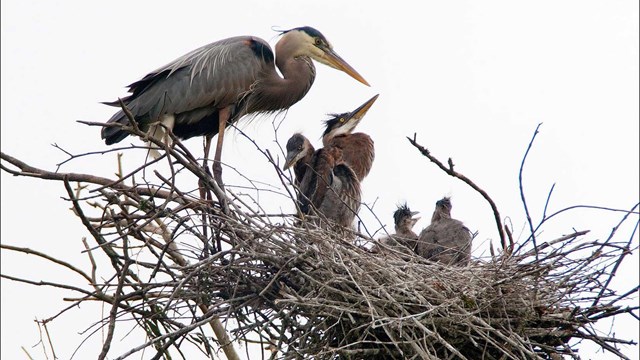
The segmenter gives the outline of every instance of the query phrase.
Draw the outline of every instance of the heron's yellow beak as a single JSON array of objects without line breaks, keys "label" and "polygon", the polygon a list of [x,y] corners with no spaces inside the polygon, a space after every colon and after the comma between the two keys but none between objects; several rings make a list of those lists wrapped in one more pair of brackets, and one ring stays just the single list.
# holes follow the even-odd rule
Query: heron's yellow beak
[{"label": "heron's yellow beak", "polygon": [[379,94],[377,94],[362,105],[350,113],[348,118],[350,119],[361,120],[365,115],[379,96]]},{"label": "heron's yellow beak", "polygon": [[353,78],[365,85],[370,86],[370,84],[351,66],[336,53],[332,49],[328,48],[323,48],[323,57],[317,60],[327,65],[336,69],[344,72]]}]

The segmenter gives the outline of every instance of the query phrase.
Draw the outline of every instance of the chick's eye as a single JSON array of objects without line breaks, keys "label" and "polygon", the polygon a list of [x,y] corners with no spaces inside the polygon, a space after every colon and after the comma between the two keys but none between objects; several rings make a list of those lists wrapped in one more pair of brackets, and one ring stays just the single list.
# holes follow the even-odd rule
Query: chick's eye
[{"label": "chick's eye", "polygon": [[340,118],[339,122],[340,120],[340,123],[344,123],[345,121],[345,119],[344,118]]}]

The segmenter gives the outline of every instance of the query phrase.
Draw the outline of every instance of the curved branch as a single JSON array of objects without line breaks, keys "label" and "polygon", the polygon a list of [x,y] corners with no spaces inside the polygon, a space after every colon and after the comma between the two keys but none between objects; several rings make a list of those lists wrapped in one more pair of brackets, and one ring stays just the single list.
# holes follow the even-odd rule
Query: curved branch
[{"label": "curved branch", "polygon": [[[529,152],[536,137],[539,132],[539,129],[542,124],[543,123],[539,123],[536,128],[532,137],[525,153],[523,157],[519,171],[519,188],[522,202],[524,207],[525,213],[530,230],[531,234],[529,239],[532,239],[536,257],[536,261],[538,259],[538,255],[537,246],[534,227],[527,204],[525,197],[523,186],[523,171],[526,160]],[[548,202],[554,187],[552,187],[547,200],[547,204]],[[546,212],[546,203],[545,205],[545,214]]]},{"label": "curved branch", "polygon": [[416,142],[416,133],[413,138],[407,137],[410,143],[415,147],[427,158],[450,176],[457,178],[461,180],[470,186],[480,194],[490,205],[492,209],[500,238],[503,250],[508,252],[509,247],[507,243],[499,212],[495,203],[486,192],[465,176],[457,172],[453,169],[454,165],[451,158],[448,159],[448,167],[446,166],[436,158],[430,154],[429,150]]}]

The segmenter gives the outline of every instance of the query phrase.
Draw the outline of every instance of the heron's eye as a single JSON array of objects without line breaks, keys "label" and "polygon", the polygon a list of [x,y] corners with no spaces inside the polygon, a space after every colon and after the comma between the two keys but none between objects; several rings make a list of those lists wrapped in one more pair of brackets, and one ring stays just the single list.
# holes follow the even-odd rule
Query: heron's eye
[{"label": "heron's eye", "polygon": [[322,40],[319,38],[315,38],[315,44],[316,46],[320,46],[322,44]]},{"label": "heron's eye", "polygon": [[345,118],[341,118],[339,119],[340,123],[344,123],[345,122]]}]

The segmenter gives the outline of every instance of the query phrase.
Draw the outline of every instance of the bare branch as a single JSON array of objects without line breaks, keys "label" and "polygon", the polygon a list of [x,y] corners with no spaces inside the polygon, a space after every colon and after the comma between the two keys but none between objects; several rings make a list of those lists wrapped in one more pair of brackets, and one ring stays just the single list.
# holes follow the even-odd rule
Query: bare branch
[{"label": "bare branch", "polygon": [[448,167],[446,166],[436,158],[430,154],[428,149],[417,143],[416,138],[416,133],[413,138],[407,137],[410,143],[420,151],[422,155],[426,157],[446,173],[451,176],[461,180],[479,193],[488,202],[492,209],[500,238],[503,251],[506,251],[508,248],[500,214],[494,201],[490,197],[487,192],[482,189],[467,177],[453,170],[453,162],[451,158],[448,159]]}]

